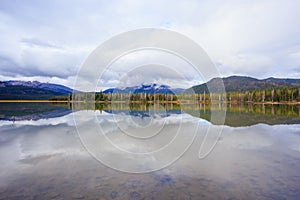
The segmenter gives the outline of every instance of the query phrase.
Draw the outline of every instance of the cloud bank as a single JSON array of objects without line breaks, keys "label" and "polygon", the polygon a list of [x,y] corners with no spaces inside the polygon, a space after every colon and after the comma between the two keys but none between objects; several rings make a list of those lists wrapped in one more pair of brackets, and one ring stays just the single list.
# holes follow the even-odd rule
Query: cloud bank
[{"label": "cloud bank", "polygon": [[[33,0],[29,1],[13,0],[13,1],[0,1],[0,79],[36,80],[47,82],[59,83],[72,86],[79,68],[87,57],[98,45],[117,34],[135,29],[148,27],[168,29],[179,32],[189,37],[204,48],[223,76],[234,75],[245,75],[263,78],[272,76],[296,78],[300,77],[300,28],[299,24],[300,14],[297,10],[300,6],[300,1],[268,0],[240,1],[236,0],[223,2],[219,0],[207,1],[148,1],[81,1],[39,1]],[[192,77],[190,82],[183,83],[185,85],[191,85],[202,81]],[[116,83],[118,79],[111,76],[106,82]]]}]

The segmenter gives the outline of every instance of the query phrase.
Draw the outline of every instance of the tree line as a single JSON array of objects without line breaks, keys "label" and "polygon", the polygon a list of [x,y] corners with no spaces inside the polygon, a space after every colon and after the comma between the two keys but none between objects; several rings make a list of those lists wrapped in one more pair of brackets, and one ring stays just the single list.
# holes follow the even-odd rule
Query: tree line
[{"label": "tree line", "polygon": [[202,102],[211,101],[235,102],[300,102],[300,88],[279,88],[275,89],[269,88],[270,89],[255,90],[239,92],[214,93],[202,93],[191,95],[182,95],[181,99],[192,99],[191,96],[194,96],[194,100]]},{"label": "tree line", "polygon": [[74,96],[71,94],[63,96],[59,96],[53,97],[49,100],[64,101],[71,101],[75,97],[74,101],[83,101],[87,99],[92,100],[96,102],[109,102],[113,101],[136,102],[168,102],[187,101],[208,102],[212,101],[233,102],[300,102],[300,88],[281,88],[275,89],[269,88],[271,89],[256,90],[240,92],[214,93],[205,93],[207,92],[193,94],[189,94],[183,93],[175,95],[176,94],[159,94],[137,93],[103,93],[102,91],[94,93],[78,93]]},{"label": "tree line", "polygon": [[159,94],[139,93],[108,93],[106,94],[101,91],[95,93],[95,101],[128,101],[143,101],[147,102],[150,101],[177,101],[178,99],[176,95],[170,94]]},{"label": "tree line", "polygon": [[231,92],[227,93],[227,97],[228,101],[249,102],[299,102],[300,100],[300,88],[294,88],[290,89],[286,88],[281,88],[279,89],[272,89],[258,90],[242,92]]}]

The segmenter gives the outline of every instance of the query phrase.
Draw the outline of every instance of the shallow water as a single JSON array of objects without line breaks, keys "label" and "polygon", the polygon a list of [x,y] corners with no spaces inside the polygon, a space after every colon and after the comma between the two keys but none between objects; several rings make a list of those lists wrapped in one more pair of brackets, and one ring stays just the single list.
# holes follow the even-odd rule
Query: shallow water
[{"label": "shallow water", "polygon": [[[28,105],[22,105],[22,109],[27,111],[37,106],[39,111],[23,115],[17,113],[11,114],[6,112],[0,122],[0,199],[7,199],[297,199],[300,195],[300,130],[299,117],[297,109],[283,115],[278,114],[264,117],[265,123],[259,121],[265,116],[267,112],[254,112],[257,122],[250,125],[244,123],[249,120],[241,119],[240,124],[236,123],[230,124],[236,116],[240,116],[244,111],[237,108],[232,110],[226,109],[231,113],[224,126],[211,124],[204,114],[213,108],[206,108],[204,113],[199,109],[200,116],[188,111],[188,107],[165,109],[127,109],[118,109],[106,108],[98,110],[79,109],[72,114],[68,106],[47,105]],[[103,141],[104,135],[118,147],[131,153],[120,153]],[[174,139],[175,143],[158,154],[142,154],[160,149]],[[162,167],[162,169],[138,174],[122,172],[130,169],[138,172],[149,171]],[[199,159],[200,144],[204,144],[202,153],[207,155],[203,159]],[[103,135],[92,134],[98,131],[100,126]],[[76,130],[75,121],[79,131],[84,130],[79,135]],[[8,106],[1,104],[0,109],[4,110]],[[246,105],[245,113],[251,113]],[[223,127],[221,136],[218,132]],[[215,147],[210,150],[216,141]],[[277,121],[282,119],[282,124]]]}]

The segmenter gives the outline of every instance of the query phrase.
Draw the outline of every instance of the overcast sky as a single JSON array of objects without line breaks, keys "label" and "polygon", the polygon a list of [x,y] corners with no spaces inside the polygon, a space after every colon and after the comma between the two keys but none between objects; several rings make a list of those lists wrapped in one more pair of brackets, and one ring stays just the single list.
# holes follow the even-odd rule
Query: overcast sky
[{"label": "overcast sky", "polygon": [[[197,1],[164,1],[160,0],[144,1],[139,0],[133,1],[83,1],[69,0],[30,1],[0,0],[0,80],[34,80],[64,84],[72,86],[79,68],[90,53],[103,42],[118,34],[135,29],[148,27],[169,29],[184,34],[199,44],[207,53],[215,64],[222,76],[237,75],[246,75],[258,78],[275,77],[281,77],[300,78],[300,28],[299,24],[300,18],[300,1],[294,0],[255,0],[225,1],[219,0]],[[116,83],[118,77],[114,76],[109,77],[109,83]],[[191,80],[190,84],[195,84],[196,80]]]}]

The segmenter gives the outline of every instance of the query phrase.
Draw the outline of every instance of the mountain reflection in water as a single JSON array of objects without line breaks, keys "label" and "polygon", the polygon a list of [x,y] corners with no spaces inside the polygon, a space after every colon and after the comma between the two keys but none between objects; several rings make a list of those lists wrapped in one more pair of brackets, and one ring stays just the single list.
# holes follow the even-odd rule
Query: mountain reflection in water
[{"label": "mountain reflection in water", "polygon": [[[224,125],[235,127],[249,126],[261,123],[270,125],[283,124],[300,124],[300,105],[268,104],[248,104],[238,105],[226,104],[228,105],[220,104],[211,105],[207,104],[160,104],[158,105],[148,104],[95,104],[95,105],[80,103],[73,105],[69,103],[0,103],[0,120],[18,121],[23,120],[35,120],[59,117],[70,114],[71,112],[83,110],[99,110],[101,114],[103,112],[111,114],[119,114],[121,113],[134,116],[149,117],[153,114],[160,114],[162,118],[172,114],[177,114],[186,113],[194,117],[200,118],[211,122],[211,117],[212,110],[217,115],[218,112],[226,112],[226,116]],[[215,122],[212,123],[216,125],[222,125]]]},{"label": "mountain reflection in water", "polygon": [[[96,104],[94,110],[85,104],[72,105],[68,104],[28,103],[0,103],[0,199],[298,199],[300,195],[300,123],[299,106],[283,105],[180,105],[173,104],[159,105],[149,105],[135,104],[131,105],[117,104]],[[188,136],[194,123],[201,124],[196,133],[196,137],[189,149],[174,163],[163,169],[151,173],[139,174],[123,173],[107,167],[96,160],[87,152],[78,136],[73,117],[73,113],[84,117],[90,112],[94,113],[105,133],[115,139],[122,134],[113,121],[117,119],[124,124],[130,119],[142,126],[147,131],[155,129],[155,124],[165,119],[167,131],[170,135],[177,130],[179,123]],[[212,110],[216,112],[226,108],[227,114],[222,134],[212,152],[204,159],[198,159],[199,148],[203,140],[205,130],[209,127],[213,130],[221,125],[209,123]],[[131,149],[146,150],[160,144],[153,143],[143,146],[137,146],[119,143],[125,148]],[[120,128],[137,129],[133,126],[121,126]],[[150,118],[154,120],[154,125],[148,126]],[[168,135],[161,135],[163,141]],[[215,139],[208,135],[208,141]],[[124,161],[123,165],[131,164]],[[110,156],[108,149],[106,153]]]}]

